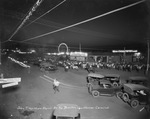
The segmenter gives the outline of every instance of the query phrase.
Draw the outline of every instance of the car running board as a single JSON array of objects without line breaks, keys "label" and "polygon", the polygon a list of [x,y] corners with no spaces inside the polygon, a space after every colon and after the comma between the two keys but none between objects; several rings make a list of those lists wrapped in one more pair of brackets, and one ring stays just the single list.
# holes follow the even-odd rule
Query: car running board
[{"label": "car running board", "polygon": [[111,96],[112,98],[113,94],[100,94],[100,96]]}]

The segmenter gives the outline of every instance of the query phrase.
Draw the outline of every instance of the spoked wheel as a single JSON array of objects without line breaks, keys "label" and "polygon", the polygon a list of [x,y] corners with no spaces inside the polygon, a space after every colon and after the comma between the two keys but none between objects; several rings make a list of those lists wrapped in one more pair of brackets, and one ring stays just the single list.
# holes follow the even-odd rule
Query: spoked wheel
[{"label": "spoked wheel", "polygon": [[129,95],[126,93],[124,93],[122,97],[122,98],[124,102],[128,102],[129,100]]},{"label": "spoked wheel", "polygon": [[92,91],[93,98],[94,97],[99,97],[99,92],[97,91]]},{"label": "spoked wheel", "polygon": [[113,85],[114,87],[118,87],[118,83],[116,82],[114,82]]},{"label": "spoked wheel", "polygon": [[90,84],[88,84],[88,92],[91,93],[93,88],[92,89],[92,85]]},{"label": "spoked wheel", "polygon": [[137,108],[139,104],[139,101],[135,99],[131,100],[130,104],[132,108]]},{"label": "spoked wheel", "polygon": [[123,95],[123,92],[117,92],[116,95],[117,98],[121,99]]}]

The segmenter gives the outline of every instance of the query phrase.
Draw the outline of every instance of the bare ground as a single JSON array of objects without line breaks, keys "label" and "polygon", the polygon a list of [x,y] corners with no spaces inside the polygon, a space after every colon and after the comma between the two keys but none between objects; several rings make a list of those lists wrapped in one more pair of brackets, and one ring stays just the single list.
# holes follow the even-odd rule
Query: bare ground
[{"label": "bare ground", "polygon": [[[31,66],[31,70],[29,74],[28,69],[22,67],[9,61],[5,62],[1,67],[2,71],[5,77],[21,77],[22,81],[18,87],[4,89],[0,88],[0,119],[50,119],[52,111],[55,106],[60,103],[70,103],[77,104],[80,108],[81,115],[81,119],[149,119],[150,115],[144,110],[140,112],[138,111],[144,106],[140,106],[136,109],[133,109],[127,104],[120,100],[115,97],[106,97],[102,96],[97,98],[92,97],[88,92],[86,86],[86,81],[87,71],[83,70],[75,71],[77,70],[71,70],[66,72],[61,68],[55,72],[41,72],[37,66]],[[96,71],[102,74],[113,73],[120,74],[122,81],[130,76],[139,75],[144,75],[143,71],[139,73],[135,72],[129,73],[131,72],[127,72],[112,70],[100,69]],[[56,78],[65,85],[60,84],[60,92],[55,94],[52,88],[52,84],[50,79],[47,78],[43,75],[45,75],[52,78]]]}]

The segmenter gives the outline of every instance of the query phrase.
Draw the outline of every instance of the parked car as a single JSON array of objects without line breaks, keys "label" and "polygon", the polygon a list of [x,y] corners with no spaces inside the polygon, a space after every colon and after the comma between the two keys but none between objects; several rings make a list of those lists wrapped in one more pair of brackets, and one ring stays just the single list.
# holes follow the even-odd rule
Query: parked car
[{"label": "parked car", "polygon": [[48,62],[42,62],[40,65],[40,70],[45,71],[56,71],[58,69],[57,66],[53,65]]},{"label": "parked car", "polygon": [[133,108],[139,107],[137,106],[139,105],[148,105],[148,102],[150,94],[150,90],[149,88],[142,85],[136,84],[124,84],[122,89],[122,93],[121,91],[118,97],[120,97],[123,101],[127,103]]},{"label": "parked car", "polygon": [[143,76],[135,76],[131,77],[128,77],[130,78],[126,80],[126,83],[139,84],[146,86],[148,85],[148,78]]},{"label": "parked car", "polygon": [[100,74],[93,73],[89,73],[87,77],[86,76],[87,81],[87,85],[95,85],[99,84],[100,80],[104,79],[104,76]]},{"label": "parked car", "polygon": [[52,118],[50,119],[80,119],[80,115],[79,108],[77,105],[73,104],[58,104],[54,109],[52,114]]},{"label": "parked car", "polygon": [[121,91],[121,88],[119,87],[114,87],[112,83],[110,83],[110,81],[104,79],[100,81],[99,84],[100,85],[89,85],[88,88],[89,93],[92,94],[93,97],[98,97],[102,95],[107,96],[112,96],[116,95],[116,93]]},{"label": "parked car", "polygon": [[39,67],[41,62],[37,60],[36,60],[32,62],[33,64],[34,65]]},{"label": "parked car", "polygon": [[117,86],[116,87],[121,85],[120,75],[116,74],[106,74],[105,77],[105,79],[110,81],[113,85],[113,86]]},{"label": "parked car", "polygon": [[44,70],[49,71],[55,71],[59,69],[54,65],[52,65],[44,68],[46,69]]}]

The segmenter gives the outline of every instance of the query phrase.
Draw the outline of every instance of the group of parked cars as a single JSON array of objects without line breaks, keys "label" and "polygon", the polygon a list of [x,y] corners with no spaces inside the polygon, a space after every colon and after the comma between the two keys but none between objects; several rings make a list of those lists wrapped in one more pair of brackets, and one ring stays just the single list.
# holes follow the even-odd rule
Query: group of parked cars
[{"label": "group of parked cars", "polygon": [[[115,96],[120,99],[122,99],[125,103],[129,104],[132,108],[136,108],[140,105],[145,105],[147,111],[150,111],[150,89],[146,86],[148,86],[148,78],[140,76],[129,77],[124,83],[120,78],[120,75],[116,74],[109,74],[103,75],[95,73],[89,73],[87,77],[86,76],[88,91],[93,97],[98,97],[102,95],[105,96]],[[50,119],[80,119],[80,114],[79,109],[80,109],[77,105],[73,104],[58,104],[55,108],[52,113],[52,118]]]},{"label": "group of parked cars", "polygon": [[150,111],[150,106],[149,108],[150,102],[150,89],[148,88],[148,84],[149,82],[147,77],[138,76],[130,77],[123,83],[121,80],[119,75],[115,74],[110,74],[104,75],[93,73],[89,73],[87,77],[87,83],[88,91],[92,96],[97,97],[102,95],[109,96],[114,96],[114,95],[120,99],[122,99],[124,102],[129,104],[132,108],[136,108],[140,105],[144,105],[148,107],[148,111]]}]

